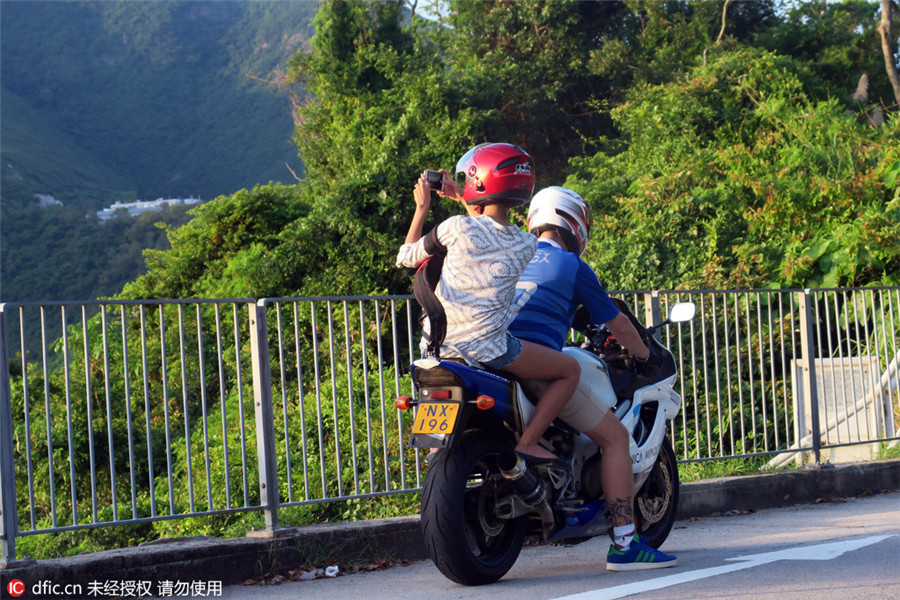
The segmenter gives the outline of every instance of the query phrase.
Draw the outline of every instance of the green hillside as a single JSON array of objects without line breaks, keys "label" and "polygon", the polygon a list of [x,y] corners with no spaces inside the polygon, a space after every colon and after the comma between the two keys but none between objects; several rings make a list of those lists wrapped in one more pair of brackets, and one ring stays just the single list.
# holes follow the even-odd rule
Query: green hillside
[{"label": "green hillside", "polygon": [[4,199],[29,198],[36,193],[55,193],[60,200],[67,203],[82,198],[89,198],[96,201],[106,201],[110,190],[124,190],[129,188],[129,181],[119,173],[79,146],[77,142],[53,125],[47,117],[17,95],[3,87],[0,91],[0,106],[2,110],[2,175]]},{"label": "green hillside", "polygon": [[[309,36],[315,2],[4,2],[2,9],[2,84],[38,114],[44,123],[73,140],[97,161],[114,169],[141,198],[192,194],[208,198],[262,182],[291,179],[284,162],[291,161],[297,169],[296,149],[290,143],[291,121],[287,88],[267,83]],[[40,173],[44,167],[42,146],[45,138],[37,132],[7,140],[7,124],[21,119],[17,105],[4,106],[3,151],[38,160],[19,165],[20,171]]]},{"label": "green hillside", "polygon": [[[291,56],[308,44],[317,2],[149,2],[71,2],[3,0],[0,10],[0,85],[0,143],[2,207],[0,273],[0,300],[82,299],[113,294],[142,271],[143,261],[134,239],[116,239],[118,227],[102,227],[84,216],[116,201],[194,196],[205,200],[270,181],[290,182],[303,168],[291,139],[290,93],[302,90],[282,84],[280,75]],[[75,239],[103,240],[105,248],[126,247],[136,255],[120,262],[124,272],[102,275],[83,272],[71,252]],[[130,231],[129,236],[165,246],[166,240],[154,223],[161,215],[141,221],[148,231]],[[33,205],[37,194],[52,196],[64,204],[38,210]],[[67,226],[61,230],[50,224],[64,215]],[[22,256],[29,256],[28,269],[23,269]],[[86,287],[85,281],[108,282]],[[48,239],[50,232],[65,239]],[[111,268],[101,262],[92,268]]]}]

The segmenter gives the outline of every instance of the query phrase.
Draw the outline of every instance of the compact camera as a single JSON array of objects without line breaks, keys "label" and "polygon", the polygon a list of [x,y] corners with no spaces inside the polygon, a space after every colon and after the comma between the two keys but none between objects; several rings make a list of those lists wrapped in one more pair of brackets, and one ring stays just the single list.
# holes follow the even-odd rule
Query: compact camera
[{"label": "compact camera", "polygon": [[440,171],[430,170],[426,170],[425,174],[427,182],[432,190],[443,190],[443,175]]}]

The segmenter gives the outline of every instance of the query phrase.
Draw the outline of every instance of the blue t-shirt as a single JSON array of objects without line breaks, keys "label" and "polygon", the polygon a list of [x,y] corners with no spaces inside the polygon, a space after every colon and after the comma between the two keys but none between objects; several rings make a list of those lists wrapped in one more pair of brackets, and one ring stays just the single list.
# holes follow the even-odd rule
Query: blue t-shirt
[{"label": "blue t-shirt", "polygon": [[602,286],[593,270],[576,254],[563,250],[556,242],[540,240],[537,251],[521,276],[516,289],[515,307],[518,311],[508,331],[519,338],[560,350],[565,342],[577,308],[582,304],[589,310],[592,323],[606,323],[620,313]]}]

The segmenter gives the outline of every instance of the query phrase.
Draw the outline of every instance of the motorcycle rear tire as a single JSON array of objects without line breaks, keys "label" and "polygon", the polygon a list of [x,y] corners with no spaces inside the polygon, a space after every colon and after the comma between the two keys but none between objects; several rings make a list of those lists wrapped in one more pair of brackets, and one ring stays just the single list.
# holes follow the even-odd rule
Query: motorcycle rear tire
[{"label": "motorcycle rear tire", "polygon": [[658,457],[649,476],[635,497],[634,504],[634,514],[638,533],[645,538],[648,544],[655,548],[659,548],[667,538],[674,524],[679,500],[679,483],[676,457],[667,436],[663,440]]},{"label": "motorcycle rear tire", "polygon": [[500,473],[497,463],[499,455],[512,449],[486,432],[469,432],[454,449],[439,452],[428,469],[421,504],[421,524],[427,553],[442,574],[453,581],[465,585],[481,585],[495,582],[506,574],[515,562],[522,548],[528,524],[525,517],[510,519],[497,519],[494,507],[494,488],[489,482],[491,477]]}]

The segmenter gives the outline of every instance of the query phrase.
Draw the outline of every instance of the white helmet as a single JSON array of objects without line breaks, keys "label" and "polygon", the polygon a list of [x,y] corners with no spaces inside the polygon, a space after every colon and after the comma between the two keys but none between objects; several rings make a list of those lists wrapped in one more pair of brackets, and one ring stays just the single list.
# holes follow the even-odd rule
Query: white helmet
[{"label": "white helmet", "polygon": [[580,195],[569,189],[556,186],[552,186],[543,189],[533,196],[529,208],[527,224],[529,232],[538,235],[544,230],[551,227],[559,231],[569,247],[569,251],[574,251],[576,247],[579,255],[583,253],[586,247],[592,222],[592,214],[590,208]]}]

